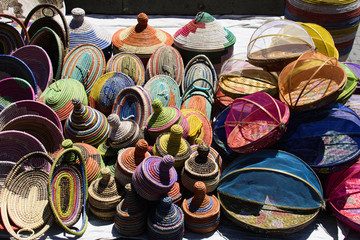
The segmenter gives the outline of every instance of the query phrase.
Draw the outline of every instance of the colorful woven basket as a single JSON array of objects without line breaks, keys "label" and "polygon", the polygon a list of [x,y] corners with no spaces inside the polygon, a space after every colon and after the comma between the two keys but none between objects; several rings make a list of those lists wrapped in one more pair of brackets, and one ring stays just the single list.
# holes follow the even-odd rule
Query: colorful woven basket
[{"label": "colorful woven basket", "polygon": [[178,85],[173,78],[167,75],[155,75],[147,81],[144,87],[149,93],[152,99],[160,99],[164,107],[171,106],[172,106],[180,108],[181,103],[181,99],[180,90]]},{"label": "colorful woven basket", "polygon": [[175,240],[182,239],[185,231],[184,226],[184,214],[181,208],[172,202],[171,198],[168,196],[161,199],[160,203],[156,207],[156,208],[152,210],[148,217],[147,224],[148,235],[150,239],[155,240],[162,240],[173,239]]},{"label": "colorful woven basket", "polygon": [[57,151],[61,148],[61,144],[64,139],[63,135],[59,128],[51,121],[45,117],[37,115],[22,115],[14,118],[4,125],[3,131],[13,130],[25,132],[37,138],[43,145],[48,153],[51,155]]},{"label": "colorful woven basket", "polygon": [[115,179],[111,174],[110,169],[104,167],[101,171],[101,178],[96,180],[90,184],[88,191],[89,191],[89,197],[88,202],[90,211],[98,218],[104,220],[112,220],[113,222],[116,212],[116,207],[120,202],[122,197],[120,193],[120,190],[115,181]]},{"label": "colorful woven basket", "polygon": [[78,81],[74,79],[61,79],[56,81],[49,86],[40,96],[39,101],[47,105],[55,111],[61,121],[66,120],[71,113],[73,109],[72,98],[80,98],[82,104],[88,105],[88,99],[83,85]]},{"label": "colorful woven basket", "polygon": [[21,78],[29,83],[33,89],[34,93],[37,94],[37,85],[36,80],[31,70],[27,65],[25,65],[27,64],[18,58],[10,55],[0,55],[0,79],[2,79],[12,77]]},{"label": "colorful woven basket", "polygon": [[347,77],[346,85],[345,86],[343,90],[340,94],[336,100],[336,101],[340,103],[345,104],[355,91],[359,82],[359,79],[351,69],[349,66],[344,63],[340,62],[339,61],[340,66],[345,70]]},{"label": "colorful woven basket", "polygon": [[175,183],[168,193],[167,192],[167,196],[170,196],[172,200],[172,203],[179,205],[181,203],[182,199],[182,195],[181,190],[182,190],[180,186],[179,182],[175,182]]},{"label": "colorful woven basket", "polygon": [[144,85],[145,81],[145,68],[142,61],[141,61],[139,57],[132,53],[126,52],[121,52],[112,56],[108,61],[106,67],[106,72],[121,72],[127,75],[133,80],[136,85],[140,85],[140,86]]},{"label": "colorful woven basket", "polygon": [[192,155],[189,159],[185,161],[184,166],[181,173],[181,181],[184,187],[188,190],[192,192],[194,191],[194,185],[197,181],[201,181],[205,184],[206,188],[206,192],[213,192],[216,188],[219,182],[220,176],[220,171],[218,163],[214,161],[209,155],[210,147],[204,143],[200,143],[197,148],[197,155]]},{"label": "colorful woven basket", "polygon": [[134,147],[138,140],[143,138],[143,130],[141,129],[140,128],[138,124],[132,120],[125,120],[121,121],[118,115],[114,114],[110,114],[108,117],[108,121],[111,127],[110,133],[109,133],[107,142],[111,147],[111,148],[115,150],[119,150],[123,148],[132,147]]},{"label": "colorful woven basket", "polygon": [[[209,149],[208,157],[216,163],[217,163],[219,171],[220,171],[220,176],[225,167],[225,164],[224,164],[221,156],[214,148],[209,145],[208,144],[210,151]],[[197,157],[198,155],[198,150],[197,152],[198,146],[203,142],[198,143],[190,146],[192,151],[190,157],[193,158]]]},{"label": "colorful woven basket", "polygon": [[116,209],[116,213],[114,221],[114,226],[117,231],[121,234],[127,236],[137,236],[145,232],[146,228],[147,210],[145,205],[143,199],[138,196],[130,183],[125,185],[125,198],[117,205]]},{"label": "colorful woven basket", "polygon": [[115,167],[115,177],[118,182],[123,186],[124,186],[132,181],[132,176],[136,168],[143,160],[152,155],[147,151],[148,149],[148,144],[145,139],[141,139],[136,143],[135,147],[130,147],[120,151],[117,157],[117,159]]},{"label": "colorful woven basket", "polygon": [[[65,140],[63,144],[62,144],[65,149],[62,153],[57,156],[51,168],[48,184],[49,199],[51,208],[57,222],[67,232],[76,236],[81,236],[86,230],[88,222],[88,217],[86,213],[86,202],[88,194],[87,179],[85,168],[85,163],[80,150],[73,147],[71,140]],[[80,217],[81,227],[74,229],[73,226],[79,222]],[[77,163],[76,159],[80,159]]]},{"label": "colorful woven basket", "polygon": [[9,54],[13,51],[23,46],[28,43],[30,38],[26,29],[21,20],[20,20],[16,17],[15,16],[2,13],[0,13],[0,18],[6,18],[10,20],[15,21],[22,29],[24,33],[24,39],[18,30],[9,24],[2,22],[0,24],[0,35],[2,40],[0,43],[0,54]]},{"label": "colorful woven basket", "polygon": [[84,85],[86,93],[89,95],[93,86],[95,82],[99,77],[105,73],[106,62],[105,57],[101,49],[96,46],[92,44],[86,43],[78,46],[71,50],[65,57],[61,75],[61,79],[69,78],[76,79]]},{"label": "colorful woven basket", "polygon": [[257,150],[270,147],[273,145],[282,137],[286,130],[286,126],[289,121],[290,113],[289,107],[282,102],[272,97],[268,94],[263,92],[259,92],[240,98],[236,99],[231,106],[230,111],[225,122],[225,127],[228,145],[234,152],[245,153],[257,151]]},{"label": "colorful woven basket", "polygon": [[230,97],[234,99],[248,95],[258,92],[265,92],[273,96],[277,96],[278,92],[277,81],[278,83],[277,77],[273,74],[261,68],[255,66],[244,60],[232,58],[223,63],[219,77],[219,88],[225,95]]},{"label": "colorful woven basket", "polygon": [[31,85],[25,80],[21,78],[15,77],[8,77],[10,78],[5,78],[0,80],[0,105],[4,107],[4,110],[5,108],[13,103],[23,100],[30,100],[34,101],[35,99],[35,94],[33,89]]},{"label": "colorful woven basket", "polygon": [[113,49],[113,53],[115,54],[119,52],[127,52],[135,54],[142,60],[145,66],[148,60],[156,49],[163,45],[173,45],[173,40],[172,36],[168,33],[162,30],[151,27],[148,23],[148,16],[144,13],[140,13],[137,17],[137,25],[129,28],[121,29],[115,32],[112,37]]},{"label": "colorful woven basket", "polygon": [[184,58],[184,62],[188,62],[190,59],[199,54],[205,54],[215,64],[220,64],[232,55],[233,51],[233,46],[236,42],[236,38],[232,32],[223,26],[211,15],[205,12],[198,12],[194,19],[178,30],[174,35],[174,44]]},{"label": "colorful woven basket", "polygon": [[28,66],[32,72],[35,78],[37,85],[37,91],[39,96],[47,87],[49,83],[53,78],[53,71],[51,61],[48,55],[45,50],[38,46],[34,45],[28,45],[20,48],[11,53],[11,55],[18,58],[24,62]]},{"label": "colorful woven basket", "polygon": [[87,143],[95,147],[95,148],[107,139],[108,135],[110,131],[110,126],[107,120],[106,116],[99,111],[90,107],[86,106],[82,104],[80,98],[75,98],[72,100],[73,106],[73,111],[67,119],[64,126],[64,136],[76,142],[82,142]]},{"label": "colorful woven basket", "polygon": [[156,201],[160,200],[163,196],[167,194],[173,186],[178,178],[177,172],[173,166],[175,162],[175,158],[170,155],[165,155],[164,157],[150,156],[144,159],[136,168],[132,176],[132,184],[137,193],[138,194],[145,199],[151,201]]},{"label": "colorful woven basket", "polygon": [[206,115],[199,111],[191,109],[181,109],[181,112],[187,120],[189,124],[189,134],[187,138],[187,140],[191,145],[195,143],[196,139],[200,138],[203,142],[210,146],[211,146],[213,138],[213,133],[212,126],[209,120]]},{"label": "colorful woven basket", "polygon": [[94,84],[89,95],[89,107],[95,108],[99,110],[106,115],[106,116],[110,114],[116,97],[120,92],[123,89],[127,87],[134,86],[134,81],[127,75],[123,73],[119,72],[107,72],[97,79]]},{"label": "colorful woven basket", "polygon": [[286,65],[295,60],[306,51],[315,49],[315,45],[309,33],[299,24],[293,21],[287,20],[276,20],[267,22],[255,30],[249,42],[247,49],[247,55],[248,61],[252,64],[263,68],[271,72],[275,71],[280,72]]},{"label": "colorful woven basket", "polygon": [[184,65],[182,57],[178,51],[174,47],[167,45],[163,45],[154,51],[149,60],[146,67],[146,72],[147,80],[157,75],[167,75],[174,79],[176,83],[180,86],[183,80],[184,76]]},{"label": "colorful woven basket", "polygon": [[220,222],[220,204],[218,199],[214,196],[210,196],[206,194],[207,191],[206,186],[203,182],[199,181],[193,185],[193,189],[194,195],[191,197],[183,201],[182,205],[182,209],[184,213],[185,227],[191,231],[204,234],[216,230]]},{"label": "colorful woven basket", "polygon": [[93,25],[87,21],[85,17],[85,13],[84,9],[80,8],[75,8],[71,10],[72,17],[73,17],[69,23],[69,51],[80,45],[84,43],[88,43],[93,44],[103,51],[104,55],[107,60],[111,57],[112,51],[111,34],[109,33],[99,26]]},{"label": "colorful woven basket", "polygon": [[119,93],[115,99],[114,104],[111,112],[117,114],[120,118],[120,120],[134,120],[139,126],[142,130],[144,128],[147,121],[152,112],[151,102],[152,102],[150,94],[147,90],[140,86],[134,86],[125,88]]},{"label": "colorful woven basket", "polygon": [[322,173],[327,173],[341,170],[353,164],[360,152],[360,118],[354,111],[338,103],[334,103],[320,109],[292,114],[286,132],[279,142],[278,148],[287,151],[296,155],[305,161],[316,171]]},{"label": "colorful woven basket", "polygon": [[285,152],[269,149],[247,154],[237,159],[224,171],[217,189],[218,198],[225,216],[238,225],[254,232],[268,234],[289,234],[301,230],[313,221],[321,209],[325,208],[325,202],[323,198],[321,183],[317,176],[308,165],[299,158],[295,156]]},{"label": "colorful woven basket", "polygon": [[[52,160],[50,156],[43,152],[32,152],[21,158],[9,173],[5,181],[4,186],[1,190],[2,199],[1,200],[1,217],[6,230],[16,239],[25,239],[24,234],[27,239],[37,239],[49,229],[53,223],[54,219],[51,213],[48,198],[48,190],[47,186],[49,173],[41,168],[33,166],[32,162],[41,160],[50,165],[52,164]],[[15,223],[20,229],[17,233],[14,231],[10,224],[10,221]],[[24,233],[29,232],[29,237]],[[34,230],[38,230],[37,234]]]},{"label": "colorful woven basket", "polygon": [[308,51],[300,56],[296,61],[294,61],[285,67],[281,72],[278,79],[279,91],[280,100],[288,105],[290,109],[299,110],[306,110],[320,108],[331,103],[336,100],[346,85],[347,77],[345,70],[341,67],[335,58],[330,58],[320,52],[314,51]]},{"label": "colorful woven basket", "polygon": [[52,64],[53,74],[54,79],[60,79],[61,74],[64,60],[66,52],[63,44],[59,36],[52,29],[47,27],[44,27],[40,29],[31,37],[30,44],[31,45],[35,45],[39,46],[45,50],[48,55],[50,59]]}]

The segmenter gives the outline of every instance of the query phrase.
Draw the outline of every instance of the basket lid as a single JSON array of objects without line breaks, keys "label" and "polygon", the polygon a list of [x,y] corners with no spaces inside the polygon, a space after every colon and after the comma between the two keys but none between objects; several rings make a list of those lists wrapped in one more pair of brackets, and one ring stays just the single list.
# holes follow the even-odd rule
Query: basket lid
[{"label": "basket lid", "polygon": [[0,35],[2,39],[2,40],[0,44],[0,50],[1,48],[0,54],[9,54],[13,51],[25,45],[24,39],[22,37],[19,31],[9,24],[8,23],[0,22]]},{"label": "basket lid", "polygon": [[83,85],[78,81],[74,79],[60,79],[51,84],[40,96],[39,101],[47,105],[55,111],[61,121],[66,120],[71,113],[73,109],[72,98],[79,98],[84,105],[88,105],[88,99]]},{"label": "basket lid", "polygon": [[[194,144],[196,138],[199,138],[208,145],[211,146],[213,137],[213,131],[212,126],[209,120],[206,115],[205,116],[202,112],[192,109],[181,109],[181,112],[187,120],[189,124],[190,129],[189,132],[188,140],[190,144]],[[196,133],[195,131],[200,131],[200,133]],[[192,133],[193,135],[189,134]]]},{"label": "basket lid", "polygon": [[184,76],[184,65],[182,57],[177,49],[171,46],[167,45],[163,45],[154,51],[147,64],[146,71],[149,78],[151,78],[157,75],[167,75],[174,79],[179,86],[183,80]]},{"label": "basket lid", "polygon": [[0,53],[0,79],[8,78],[10,77],[14,77],[21,78],[29,83],[33,89],[34,93],[37,94],[37,85],[36,80],[31,69],[27,66],[25,62],[18,58],[10,55],[1,55]]},{"label": "basket lid", "polygon": [[164,157],[152,156],[147,157],[137,166],[133,175],[132,176],[132,183],[134,188],[139,195],[144,198],[150,201],[157,201],[161,199],[166,193],[168,193],[178,179],[177,173],[174,167],[173,167],[175,160],[171,155],[165,155]]},{"label": "basket lid", "polygon": [[172,106],[180,108],[181,104],[181,101],[180,90],[178,85],[173,78],[167,75],[157,75],[148,80],[144,86],[144,88],[148,90],[152,99],[159,99],[164,107]]},{"label": "basket lid", "polygon": [[96,147],[107,139],[108,135],[110,131],[110,127],[106,117],[102,113],[97,110],[82,104],[79,98],[74,98],[72,101],[73,106],[73,110],[67,119],[64,128],[64,137],[71,139],[75,142],[84,142]]},{"label": "basket lid", "polygon": [[139,57],[132,53],[125,52],[121,52],[112,56],[108,61],[106,67],[106,72],[110,72],[112,71],[117,72],[121,72],[127,75],[133,80],[136,85],[140,85],[141,86],[144,84],[145,80],[145,68],[142,61],[141,61]]},{"label": "basket lid", "polygon": [[181,115],[181,112],[179,108],[175,107],[169,107],[163,106],[163,104],[161,100],[157,98],[153,100],[152,105],[153,110],[154,108],[154,113],[148,118],[147,123],[145,127],[149,132],[160,132],[170,128],[172,125],[178,122]]},{"label": "basket lid", "polygon": [[34,91],[31,85],[25,80],[21,78],[15,77],[8,77],[10,78],[5,78],[0,80],[0,105],[2,105],[6,110],[6,107],[18,101],[25,100],[35,100],[35,96]]},{"label": "basket lid", "polygon": [[[223,161],[221,156],[214,148],[209,145],[208,145],[210,149],[209,152],[208,157],[211,159],[216,163],[217,163],[220,174],[221,174],[224,168]],[[193,145],[191,145],[191,151],[192,149],[191,156],[189,157],[194,158],[198,155],[198,150],[197,152],[198,147],[201,142]]]},{"label": "basket lid", "polygon": [[86,20],[85,15],[85,10],[81,8],[73,8],[71,11],[72,18],[69,24],[69,49],[70,51],[79,45],[86,43],[94,44],[95,45],[102,50],[110,46],[111,44],[111,34],[107,32],[102,28],[98,27],[100,26],[93,25]]},{"label": "basket lid", "polygon": [[162,30],[151,27],[148,23],[148,16],[144,13],[140,13],[137,17],[137,25],[129,28],[121,29],[114,33],[112,37],[112,42],[117,52],[127,52],[132,53],[137,55],[141,58],[149,58],[157,48],[165,44],[168,45],[173,45],[173,40],[172,36],[168,33]]},{"label": "basket lid", "polygon": [[123,89],[127,87],[134,86],[134,81],[127,75],[121,72],[107,72],[97,79],[94,84],[89,95],[89,103],[90,107],[98,109],[106,115],[110,114],[116,97],[120,92]]},{"label": "basket lid", "polygon": [[186,50],[198,52],[212,52],[221,51],[234,45],[236,41],[236,38],[233,33],[226,28],[221,25],[212,15],[206,12],[199,12],[192,21],[191,21],[183,27],[178,30],[174,35],[174,45],[179,48]]},{"label": "basket lid", "polygon": [[106,63],[105,57],[102,51],[96,46],[92,44],[81,44],[73,49],[65,56],[64,63],[61,75],[61,78],[70,78],[75,79],[81,82],[84,86],[87,94],[89,94],[95,82],[99,77],[105,73],[105,69]]}]

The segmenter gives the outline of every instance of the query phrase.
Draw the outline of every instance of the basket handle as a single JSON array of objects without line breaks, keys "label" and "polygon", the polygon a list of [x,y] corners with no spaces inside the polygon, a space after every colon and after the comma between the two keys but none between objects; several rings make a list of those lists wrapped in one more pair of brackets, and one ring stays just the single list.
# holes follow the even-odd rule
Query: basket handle
[{"label": "basket handle", "polygon": [[[58,13],[61,18],[65,33],[65,44],[64,42],[65,53],[67,53],[69,48],[69,28],[66,19],[64,15],[59,8],[54,5],[50,4],[40,4],[36,6],[29,12],[29,13],[25,19],[24,24],[26,28],[27,28],[31,18],[38,10],[42,9],[42,12],[45,17],[52,17],[56,14],[54,12]],[[53,15],[51,16],[47,16],[44,11],[45,9],[49,9],[52,11]]]},{"label": "basket handle", "polygon": [[[214,91],[212,84],[206,79],[204,78],[199,78],[197,79],[192,83],[194,84],[195,82],[202,81],[203,81],[210,85],[209,86],[208,88],[199,87],[195,85],[192,85],[187,88],[181,98],[182,102],[184,102],[190,95],[190,94],[195,92],[195,95],[202,95],[199,93],[196,94],[196,92],[201,92],[205,94],[208,98],[206,98],[211,104],[214,102],[209,100],[212,99],[213,99]],[[209,90],[211,90],[211,94],[210,95]]]},{"label": "basket handle", "polygon": [[0,18],[3,17],[14,20],[15,21],[21,26],[22,30],[21,35],[24,41],[25,45],[29,45],[28,44],[30,40],[30,38],[26,28],[23,22],[19,19],[14,16],[8,14],[0,13]]}]

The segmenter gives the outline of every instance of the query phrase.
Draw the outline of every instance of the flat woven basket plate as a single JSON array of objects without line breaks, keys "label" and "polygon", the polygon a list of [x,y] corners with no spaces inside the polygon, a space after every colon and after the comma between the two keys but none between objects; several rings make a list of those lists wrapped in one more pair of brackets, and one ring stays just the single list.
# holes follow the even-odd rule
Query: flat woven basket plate
[{"label": "flat woven basket plate", "polygon": [[10,77],[10,78],[1,79],[0,82],[0,105],[6,107],[12,103],[22,100],[35,100],[35,96],[34,91],[32,87],[28,82],[21,78],[14,77]]},{"label": "flat woven basket plate", "polygon": [[21,47],[25,45],[24,41],[18,30],[16,29],[12,26],[6,23],[0,22],[0,36],[2,40],[0,44],[0,54],[9,54],[16,49]]}]

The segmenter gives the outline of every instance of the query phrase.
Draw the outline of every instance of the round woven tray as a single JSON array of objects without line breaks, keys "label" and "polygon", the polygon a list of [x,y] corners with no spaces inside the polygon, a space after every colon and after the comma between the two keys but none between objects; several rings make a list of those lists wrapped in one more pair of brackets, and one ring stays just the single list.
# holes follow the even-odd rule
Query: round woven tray
[{"label": "round woven tray", "polygon": [[32,87],[28,82],[21,78],[13,77],[9,77],[11,78],[5,78],[0,80],[0,105],[1,105],[5,108],[11,104],[18,101],[23,100],[35,100],[35,96],[34,91]]},{"label": "round woven tray", "polygon": [[0,54],[9,54],[13,51],[23,46],[28,43],[29,39],[30,39],[25,27],[20,19],[12,15],[4,14],[5,13],[0,13],[0,18],[7,18],[7,19],[15,21],[23,29],[25,34],[24,35],[26,34],[26,38],[21,36],[18,30],[9,24],[2,22],[0,24],[0,34],[2,38],[2,41],[0,45],[2,50],[1,49]]}]

